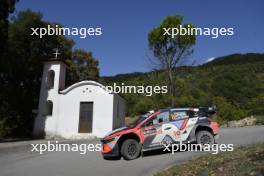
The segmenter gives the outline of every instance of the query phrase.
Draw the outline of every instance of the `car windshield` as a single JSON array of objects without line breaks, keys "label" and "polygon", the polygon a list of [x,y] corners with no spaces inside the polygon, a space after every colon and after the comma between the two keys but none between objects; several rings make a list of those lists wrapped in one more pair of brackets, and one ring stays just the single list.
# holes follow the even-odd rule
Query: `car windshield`
[{"label": "car windshield", "polygon": [[144,120],[148,117],[150,117],[148,116],[152,114],[148,112],[148,113],[141,115],[133,122],[130,124],[129,125],[130,128],[133,128]]}]

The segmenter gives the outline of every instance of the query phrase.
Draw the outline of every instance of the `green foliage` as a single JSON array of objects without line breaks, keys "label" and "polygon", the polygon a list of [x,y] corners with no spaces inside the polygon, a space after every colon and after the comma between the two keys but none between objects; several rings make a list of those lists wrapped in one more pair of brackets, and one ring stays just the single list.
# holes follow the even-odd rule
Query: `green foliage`
[{"label": "green foliage", "polygon": [[0,42],[0,58],[6,46],[6,43],[8,35],[8,20],[9,14],[14,12],[16,2],[18,2],[18,0],[0,0]]},{"label": "green foliage", "polygon": [[212,61],[207,63],[206,65],[208,66],[213,65],[218,65],[235,64],[235,65],[242,64],[249,64],[253,62],[254,63],[263,63],[264,57],[264,55],[263,54],[253,53],[248,53],[246,54],[234,54],[226,56],[220,57]]},{"label": "green foliage", "polygon": [[143,97],[139,99],[135,106],[135,109],[139,110],[138,111],[138,113],[143,113],[147,110],[145,109],[150,109],[154,107],[155,105],[155,103],[151,98],[147,97]]},{"label": "green foliage", "polygon": [[251,113],[253,114],[260,115],[264,115],[264,93],[261,93],[261,94],[254,98],[252,100],[250,103]]},{"label": "green foliage", "polygon": [[20,132],[16,130],[18,129],[21,122],[20,117],[18,113],[16,111],[12,110],[10,112],[10,109],[7,104],[7,103],[3,102],[5,103],[1,103],[0,110],[0,136],[3,137],[8,136],[12,136],[16,134],[14,133]]},{"label": "green foliage", "polygon": [[[177,35],[173,37],[169,35],[163,35],[164,33],[164,28],[168,29],[169,28],[178,28],[179,30],[180,25],[187,29],[187,25],[189,25],[191,29],[194,26],[190,24],[183,24],[183,19],[182,17],[177,15],[178,16],[169,16],[164,19],[159,26],[150,31],[148,35],[148,40],[150,49],[153,51],[155,57],[156,57],[161,60],[165,60],[168,59],[174,61],[178,60],[180,56],[180,55],[184,55],[190,48],[191,50],[191,46],[195,44],[196,36],[194,35]],[[176,64],[178,63],[174,63],[172,64]],[[160,61],[163,62],[165,61]],[[171,65],[174,66],[176,65]]]},{"label": "green foliage", "polygon": [[[178,16],[169,16],[164,19],[159,26],[153,29],[149,32],[148,37],[149,48],[153,53],[154,57],[152,61],[152,64],[159,69],[165,70],[167,83],[169,90],[170,96],[175,96],[175,77],[173,71],[182,59],[188,55],[192,53],[192,47],[195,43],[196,39],[195,35],[188,34],[182,35],[178,34],[173,36],[165,34],[165,29],[172,31],[175,29],[180,29],[180,26],[185,29],[189,28],[193,28],[193,24],[183,24],[183,17],[176,15]],[[171,104],[174,105],[174,99],[171,99]]]},{"label": "green foliage", "polygon": [[73,51],[73,56],[72,58],[67,60],[68,66],[69,64],[67,75],[67,80],[66,84],[69,85],[70,85],[77,82],[85,80],[93,80],[97,81],[99,78],[99,74],[98,61],[93,57],[91,52],[88,52],[84,50],[80,49],[77,49]]},{"label": "green foliage", "polygon": [[[26,11],[20,12],[10,21],[8,30],[9,30],[8,40],[3,55],[0,59],[0,108],[0,137],[17,136],[15,137],[31,136],[34,118],[37,114],[33,114],[32,110],[37,109],[43,66],[43,61],[53,57],[54,48],[59,48],[61,59],[69,58],[69,65],[74,66],[75,71],[78,72],[78,77],[72,77],[71,81],[75,82],[81,79],[98,79],[99,72],[98,69],[98,61],[94,60],[91,53],[81,50],[75,50],[76,58],[71,59],[74,41],[69,39],[64,36],[50,35],[46,35],[41,39],[37,36],[30,34],[32,33],[31,28],[36,28],[47,27],[47,25],[56,25],[52,23],[42,20],[42,15],[29,10]],[[86,64],[72,63],[73,59],[85,60]],[[87,70],[91,67],[91,71]]]},{"label": "green foliage", "polygon": [[[232,64],[228,64],[232,57],[227,57],[226,61],[221,60],[227,64],[224,65],[220,64],[207,64],[195,67],[180,67],[174,72],[175,80],[175,97],[168,94],[154,94],[146,99],[144,95],[134,94],[123,94],[128,103],[128,116],[132,116],[143,110],[145,111],[156,108],[163,108],[171,106],[171,98],[175,101],[177,107],[185,107],[201,105],[209,105],[213,104],[217,105],[218,111],[218,119],[225,121],[239,119],[251,115],[264,115],[264,59],[258,59],[264,57],[263,53],[262,55],[252,55],[252,62],[243,62],[244,57],[242,55],[238,61],[241,64],[236,64],[232,60]],[[122,82],[126,85],[166,85],[166,73],[163,71],[155,71],[157,72],[143,73],[138,73],[119,75],[112,77],[107,77],[100,80],[103,84],[110,85],[114,82],[121,84]],[[142,105],[145,100],[146,102],[146,108]],[[244,56],[249,60],[248,55]]]},{"label": "green foliage", "polygon": [[[7,47],[0,62],[1,68],[1,88],[0,92],[1,100],[1,105],[4,104],[7,110],[1,109],[0,113],[1,118],[0,121],[4,123],[6,127],[8,126],[13,130],[12,134],[25,135],[30,135],[32,130],[34,115],[32,112],[33,109],[37,109],[38,100],[43,66],[42,61],[44,59],[51,58],[53,51],[58,45],[63,56],[64,57],[69,57],[74,42],[62,36],[46,36],[41,39],[36,36],[29,35],[32,33],[31,28],[42,27],[46,27],[49,23],[42,20],[42,15],[28,10],[27,11],[18,13],[17,16],[13,17],[10,23]],[[6,120],[11,118],[13,120]],[[0,134],[3,136],[6,134]]]},{"label": "green foliage", "polygon": [[263,125],[264,125],[264,115],[258,115],[254,117],[256,118],[256,124]]},{"label": "green foliage", "polygon": [[225,100],[224,98],[220,97],[215,97],[214,101],[213,101],[216,105],[219,110],[218,114],[221,118],[221,119],[225,121],[238,120],[246,116],[247,114],[247,112],[241,109],[240,108],[233,105]]}]

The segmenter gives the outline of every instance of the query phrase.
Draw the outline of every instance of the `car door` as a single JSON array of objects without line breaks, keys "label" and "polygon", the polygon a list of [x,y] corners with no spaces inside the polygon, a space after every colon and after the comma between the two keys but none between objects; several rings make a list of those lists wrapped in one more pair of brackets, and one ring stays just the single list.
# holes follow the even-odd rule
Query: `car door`
[{"label": "car door", "polygon": [[171,112],[169,122],[170,120],[170,122],[163,125],[162,128],[163,131],[166,138],[163,141],[166,143],[168,143],[168,140],[172,140],[170,141],[169,142],[176,142],[185,141],[189,135],[191,130],[196,122],[197,120],[197,118],[193,118],[194,115],[192,110],[176,110]]},{"label": "car door", "polygon": [[161,128],[163,124],[168,122],[169,120],[169,111],[165,111],[167,112],[162,112],[153,117],[144,123],[141,128],[141,132],[144,137],[143,146],[143,148],[146,148],[157,147],[161,146],[161,142],[163,138],[163,132]]}]

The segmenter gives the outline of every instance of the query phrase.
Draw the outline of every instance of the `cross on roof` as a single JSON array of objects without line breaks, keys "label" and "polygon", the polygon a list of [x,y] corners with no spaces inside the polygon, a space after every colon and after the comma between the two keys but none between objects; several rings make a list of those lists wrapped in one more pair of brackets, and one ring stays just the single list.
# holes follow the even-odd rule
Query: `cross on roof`
[{"label": "cross on roof", "polygon": [[58,52],[58,48],[57,48],[53,50],[55,50],[55,53],[52,53],[55,55],[55,59],[58,59],[58,55],[62,54]]}]

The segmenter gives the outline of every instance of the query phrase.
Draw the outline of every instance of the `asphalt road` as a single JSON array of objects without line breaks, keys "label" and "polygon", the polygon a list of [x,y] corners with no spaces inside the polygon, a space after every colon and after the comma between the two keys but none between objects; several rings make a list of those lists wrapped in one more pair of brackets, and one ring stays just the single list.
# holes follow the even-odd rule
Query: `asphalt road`
[{"label": "asphalt road", "polygon": [[[131,161],[118,160],[112,161],[104,160],[99,152],[89,152],[85,155],[81,155],[77,152],[49,152],[41,155],[30,151],[29,145],[24,147],[15,147],[11,149],[4,149],[0,147],[0,175],[3,176],[67,176],[134,176],[154,175],[153,174],[174,164],[179,164],[189,160],[200,155],[205,152],[178,152],[173,155],[171,153],[155,154],[154,153],[144,157]],[[264,142],[264,126],[260,126],[256,127],[249,127],[229,129],[222,129],[220,132],[220,136],[219,143],[223,143],[227,144],[232,143],[236,147],[249,144]]]}]

